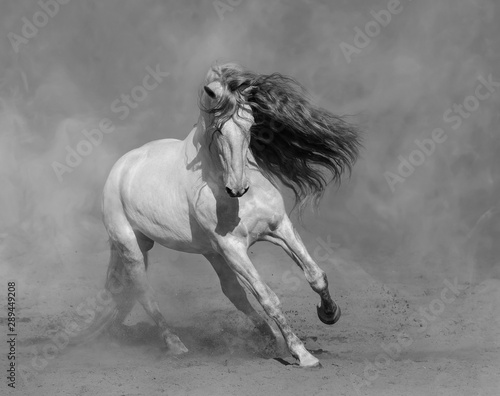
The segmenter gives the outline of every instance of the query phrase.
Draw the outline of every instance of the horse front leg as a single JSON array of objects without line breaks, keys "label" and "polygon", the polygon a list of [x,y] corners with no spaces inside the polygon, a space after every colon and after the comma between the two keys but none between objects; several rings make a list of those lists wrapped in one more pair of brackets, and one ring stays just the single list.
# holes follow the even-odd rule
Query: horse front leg
[{"label": "horse front leg", "polygon": [[281,310],[281,304],[277,296],[262,280],[248,256],[246,245],[238,239],[226,238],[220,243],[221,254],[238,279],[256,298],[270,318],[274,320],[285,340],[290,353],[298,360],[301,367],[316,367],[320,366],[319,360],[308,351],[300,340],[293,332]]},{"label": "horse front leg", "polygon": [[321,301],[317,308],[317,313],[320,320],[325,324],[332,325],[338,321],[341,315],[340,307],[335,303],[331,297],[328,287],[328,281],[325,273],[310,256],[300,237],[294,228],[289,218],[286,215],[278,227],[268,235],[261,238],[282,247],[304,272],[306,279],[312,288],[320,297]]},{"label": "horse front leg", "polygon": [[224,258],[218,254],[206,254],[205,256],[212,266],[218,275],[223,293],[233,304],[236,308],[245,314],[253,323],[256,328],[263,336],[272,338],[278,341],[278,337],[281,338],[281,335],[272,328],[269,324],[254,308],[250,303],[248,299],[245,291],[239,282],[235,273],[228,265]]}]

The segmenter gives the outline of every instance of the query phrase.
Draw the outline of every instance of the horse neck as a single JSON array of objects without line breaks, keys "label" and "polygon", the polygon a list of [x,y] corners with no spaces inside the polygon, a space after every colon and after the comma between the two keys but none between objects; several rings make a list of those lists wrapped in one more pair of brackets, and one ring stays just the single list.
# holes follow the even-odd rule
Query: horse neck
[{"label": "horse neck", "polygon": [[212,171],[217,173],[219,166],[217,159],[214,153],[210,151],[210,138],[206,132],[206,123],[201,113],[197,123],[185,140],[186,157],[189,164],[193,161],[198,162],[201,167],[206,171],[214,170]]}]

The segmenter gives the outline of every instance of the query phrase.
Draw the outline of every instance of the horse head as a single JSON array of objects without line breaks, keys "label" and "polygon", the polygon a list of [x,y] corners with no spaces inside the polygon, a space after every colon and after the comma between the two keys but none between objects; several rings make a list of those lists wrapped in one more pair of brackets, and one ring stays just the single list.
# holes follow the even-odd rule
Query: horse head
[{"label": "horse head", "polygon": [[246,172],[251,135],[250,130],[254,122],[251,108],[244,100],[244,93],[239,91],[233,91],[221,80],[218,68],[214,67],[208,73],[200,99],[200,109],[205,120],[206,130],[210,143],[215,149],[213,153],[222,175],[222,181],[229,196],[235,198],[243,196],[249,189],[249,182]]}]

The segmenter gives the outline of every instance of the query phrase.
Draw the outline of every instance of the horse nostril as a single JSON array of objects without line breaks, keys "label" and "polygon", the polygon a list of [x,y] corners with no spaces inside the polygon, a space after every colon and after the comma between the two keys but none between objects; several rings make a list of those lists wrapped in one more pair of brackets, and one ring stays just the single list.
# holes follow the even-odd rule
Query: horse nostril
[{"label": "horse nostril", "polygon": [[228,187],[226,187],[226,191],[230,197],[237,198],[241,197],[242,196],[248,191],[249,187],[246,187],[243,191],[235,193],[233,190]]},{"label": "horse nostril", "polygon": [[226,187],[226,191],[230,197],[236,197],[236,193],[235,195],[232,190],[228,187]]}]

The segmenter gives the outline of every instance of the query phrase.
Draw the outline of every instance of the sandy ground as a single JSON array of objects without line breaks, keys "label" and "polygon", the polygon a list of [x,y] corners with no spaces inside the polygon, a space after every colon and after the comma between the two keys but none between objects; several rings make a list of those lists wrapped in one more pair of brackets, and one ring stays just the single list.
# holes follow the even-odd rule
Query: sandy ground
[{"label": "sandy ground", "polygon": [[[318,299],[288,257],[275,246],[260,243],[251,249],[251,257],[263,276],[280,297],[286,315],[297,334],[321,361],[323,368],[306,370],[295,367],[293,359],[286,351],[274,351],[253,331],[249,321],[238,312],[221,293],[216,276],[201,256],[174,253],[155,247],[152,252],[149,273],[163,312],[190,351],[181,357],[169,356],[150,327],[143,322],[151,323],[138,305],[134,309],[127,323],[146,330],[135,342],[123,343],[105,336],[82,346],[63,346],[54,350],[53,343],[77,308],[99,292],[108,262],[104,244],[82,252],[60,249],[65,265],[48,275],[38,263],[36,255],[22,255],[12,258],[13,265],[19,264],[18,299],[18,369],[17,389],[11,394],[30,395],[319,395],[500,395],[500,307],[500,280],[491,277],[477,278],[469,282],[436,272],[432,277],[398,272],[401,261],[413,259],[392,254],[387,260],[381,251],[370,263],[340,247],[320,264],[329,275],[331,292],[344,313],[339,322],[330,327],[317,320],[315,306]],[[316,245],[308,240],[308,248],[314,252]],[[68,272],[66,268],[78,268],[77,274]],[[378,265],[376,277],[369,269]]]}]

